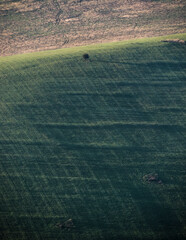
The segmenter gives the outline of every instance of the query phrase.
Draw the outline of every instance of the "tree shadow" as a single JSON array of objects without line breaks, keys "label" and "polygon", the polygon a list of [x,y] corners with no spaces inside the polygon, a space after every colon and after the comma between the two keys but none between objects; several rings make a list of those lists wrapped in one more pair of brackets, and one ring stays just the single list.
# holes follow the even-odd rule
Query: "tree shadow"
[{"label": "tree shadow", "polygon": [[134,65],[143,67],[154,68],[159,68],[164,69],[166,68],[170,69],[170,68],[174,70],[180,70],[180,68],[185,68],[186,66],[185,62],[175,61],[159,61],[141,62],[126,62],[114,61],[98,60],[90,60],[91,62],[106,63],[115,64],[130,65]]},{"label": "tree shadow", "polygon": [[97,60],[91,60],[91,62],[105,63],[116,64],[122,64],[127,65],[125,64],[129,65],[129,64],[133,65],[136,63],[122,62],[117,61],[119,62],[115,61],[111,61]]}]

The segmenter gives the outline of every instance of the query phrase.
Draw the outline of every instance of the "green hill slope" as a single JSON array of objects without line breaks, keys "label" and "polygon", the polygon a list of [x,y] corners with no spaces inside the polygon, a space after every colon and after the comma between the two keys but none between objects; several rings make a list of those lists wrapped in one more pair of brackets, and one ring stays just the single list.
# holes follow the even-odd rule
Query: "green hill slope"
[{"label": "green hill slope", "polygon": [[[186,60],[185,51],[186,45],[178,43],[161,42],[161,38],[148,39],[51,51],[0,58],[0,130],[0,183],[1,200],[0,223],[1,239],[67,239],[82,240],[105,239],[110,240],[129,239],[184,239],[185,233],[185,197],[185,111],[185,72]],[[162,183],[144,181],[144,176],[150,173],[157,174]],[[62,224],[69,219],[73,220],[74,227],[66,226],[61,228],[55,224]],[[87,52],[90,56],[90,61],[83,61],[82,55]],[[163,38],[175,38],[186,39],[186,35],[177,35]]]}]

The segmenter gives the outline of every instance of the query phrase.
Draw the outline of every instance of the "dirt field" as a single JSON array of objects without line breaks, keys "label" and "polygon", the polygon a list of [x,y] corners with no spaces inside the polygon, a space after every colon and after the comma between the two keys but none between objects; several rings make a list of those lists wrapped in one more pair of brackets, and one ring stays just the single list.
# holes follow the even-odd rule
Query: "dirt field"
[{"label": "dirt field", "polygon": [[1,0],[0,5],[0,55],[11,55],[21,53],[66,47],[90,44],[104,42],[108,42],[136,38],[166,35],[177,33],[182,33],[186,31],[184,14],[186,9],[186,5],[183,0],[172,1],[172,0],[157,1],[139,0],[61,0],[20,0],[9,1]]}]

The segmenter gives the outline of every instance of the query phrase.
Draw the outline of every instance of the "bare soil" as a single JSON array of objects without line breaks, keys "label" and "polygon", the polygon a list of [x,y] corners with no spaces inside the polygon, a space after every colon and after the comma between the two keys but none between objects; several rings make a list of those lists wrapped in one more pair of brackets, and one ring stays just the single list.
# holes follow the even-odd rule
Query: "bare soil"
[{"label": "bare soil", "polygon": [[55,49],[65,47],[77,46],[97,43],[123,40],[137,38],[165,35],[185,32],[186,28],[184,15],[186,6],[185,1],[181,0],[174,1],[168,0],[160,1],[146,0],[85,0],[81,1],[77,0],[26,0],[8,1],[2,0],[0,3],[0,54],[1,56],[51,49]]}]

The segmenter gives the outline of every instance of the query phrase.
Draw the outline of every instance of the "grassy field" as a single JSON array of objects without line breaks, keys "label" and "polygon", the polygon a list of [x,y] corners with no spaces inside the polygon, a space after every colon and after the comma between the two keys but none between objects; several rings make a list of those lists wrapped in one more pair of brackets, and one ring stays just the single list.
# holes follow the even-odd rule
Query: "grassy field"
[{"label": "grassy field", "polygon": [[[73,240],[139,240],[181,240],[186,236],[185,207],[185,142],[185,115],[186,111],[185,90],[186,45],[177,43],[160,42],[163,38],[146,39],[121,42],[20,55],[0,58],[0,193],[0,233],[1,239],[28,240],[38,239]],[[144,181],[143,176],[150,173],[157,173],[164,184],[149,183]],[[55,225],[64,222],[71,218],[75,227],[61,229]],[[186,34],[164,37],[164,39],[177,38],[186,40]],[[90,56],[91,61],[83,61],[82,55],[87,52]]]},{"label": "grassy field", "polygon": [[53,49],[78,45],[84,45],[101,42],[107,42],[124,40],[128,39],[141,38],[167,35],[186,32],[186,4],[185,0],[111,0],[22,0],[0,0],[0,55],[11,55],[19,53],[32,52],[49,49]]}]

